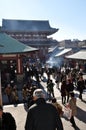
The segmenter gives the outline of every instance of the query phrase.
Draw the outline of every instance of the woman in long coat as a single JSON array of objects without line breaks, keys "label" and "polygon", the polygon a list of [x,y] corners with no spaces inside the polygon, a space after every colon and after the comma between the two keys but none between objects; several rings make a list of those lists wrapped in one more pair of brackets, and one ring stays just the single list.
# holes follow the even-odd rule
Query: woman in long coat
[{"label": "woman in long coat", "polygon": [[75,128],[76,127],[76,123],[75,122],[74,117],[77,113],[76,98],[74,96],[74,92],[70,92],[70,95],[71,99],[69,101],[69,106],[72,111],[71,118],[70,117],[70,122],[71,122],[73,127]]}]

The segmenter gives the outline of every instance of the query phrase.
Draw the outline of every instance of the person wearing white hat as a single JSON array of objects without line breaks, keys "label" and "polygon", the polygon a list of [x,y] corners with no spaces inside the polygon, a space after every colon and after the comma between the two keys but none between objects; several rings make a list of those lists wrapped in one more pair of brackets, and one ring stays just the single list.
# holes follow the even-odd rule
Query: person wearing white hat
[{"label": "person wearing white hat", "polygon": [[43,90],[41,89],[36,89],[33,93],[33,100],[35,100],[39,98],[45,98],[45,94]]},{"label": "person wearing white hat", "polygon": [[47,103],[45,99],[45,94],[43,90],[41,89],[36,89],[33,93],[33,97],[34,103],[28,110],[28,111],[25,124],[25,130],[57,130],[55,129],[59,130],[63,130],[63,125],[60,117],[58,113],[56,108],[50,103]]}]

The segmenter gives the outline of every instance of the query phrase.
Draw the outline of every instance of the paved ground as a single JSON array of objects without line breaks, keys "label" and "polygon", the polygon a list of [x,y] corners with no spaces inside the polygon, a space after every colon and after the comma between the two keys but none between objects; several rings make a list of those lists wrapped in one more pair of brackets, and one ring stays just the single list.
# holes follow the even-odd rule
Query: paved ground
[{"label": "paved ground", "polygon": [[[26,118],[27,112],[23,104],[20,104],[16,106],[12,105],[5,105],[4,107],[4,111],[11,112],[15,118],[16,119],[17,129],[18,130],[24,130],[24,127]],[[78,112],[76,118],[75,116],[75,120],[77,125],[77,130],[85,130],[86,128],[86,91],[83,92],[83,99],[85,100],[81,101],[78,97],[78,91],[75,90],[77,101],[77,108]],[[64,118],[62,116],[61,120],[62,119],[64,130],[74,130],[74,128],[72,127],[70,122]],[[56,85],[54,88],[54,92],[58,102],[62,105],[61,102],[61,97],[59,89],[56,88]],[[42,87],[43,85],[45,92],[46,90],[46,83],[44,82],[42,82]],[[20,93],[20,99],[21,97],[21,91]],[[4,97],[5,98],[6,98],[5,100],[8,98]]]}]

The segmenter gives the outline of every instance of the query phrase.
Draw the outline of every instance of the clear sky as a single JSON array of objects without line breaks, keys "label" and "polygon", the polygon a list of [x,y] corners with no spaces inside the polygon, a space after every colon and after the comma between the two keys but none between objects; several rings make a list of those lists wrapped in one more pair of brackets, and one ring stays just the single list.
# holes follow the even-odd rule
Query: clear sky
[{"label": "clear sky", "polygon": [[50,37],[52,37],[57,40],[59,41],[67,39],[69,39],[74,40],[72,39],[85,40],[86,38],[86,0],[0,0],[0,25],[2,25],[2,19],[10,19],[27,20],[49,20],[50,26],[54,28],[59,28],[59,31]]}]

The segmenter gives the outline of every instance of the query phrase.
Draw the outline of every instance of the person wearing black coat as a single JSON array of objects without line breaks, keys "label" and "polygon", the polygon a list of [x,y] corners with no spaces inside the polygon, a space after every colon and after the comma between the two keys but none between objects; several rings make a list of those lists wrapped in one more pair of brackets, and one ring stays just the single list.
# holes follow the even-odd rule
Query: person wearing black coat
[{"label": "person wearing black coat", "polygon": [[41,89],[36,89],[33,93],[33,97],[35,102],[29,109],[27,115],[25,125],[25,130],[57,130],[55,129],[59,130],[63,130],[63,125],[59,115],[56,108],[50,103],[47,103],[44,98],[44,91]]},{"label": "person wearing black coat", "polygon": [[3,108],[0,104],[0,130],[16,130],[16,123],[14,118],[11,113],[7,112],[3,112]]},{"label": "person wearing black coat", "polygon": [[77,89],[79,92],[79,97],[82,101],[82,94],[85,87],[85,83],[83,78],[84,77],[80,76],[77,83]]},{"label": "person wearing black coat", "polygon": [[74,87],[73,82],[70,78],[69,80],[68,78],[66,86],[67,96],[67,103],[69,100],[70,92],[74,90]]}]

